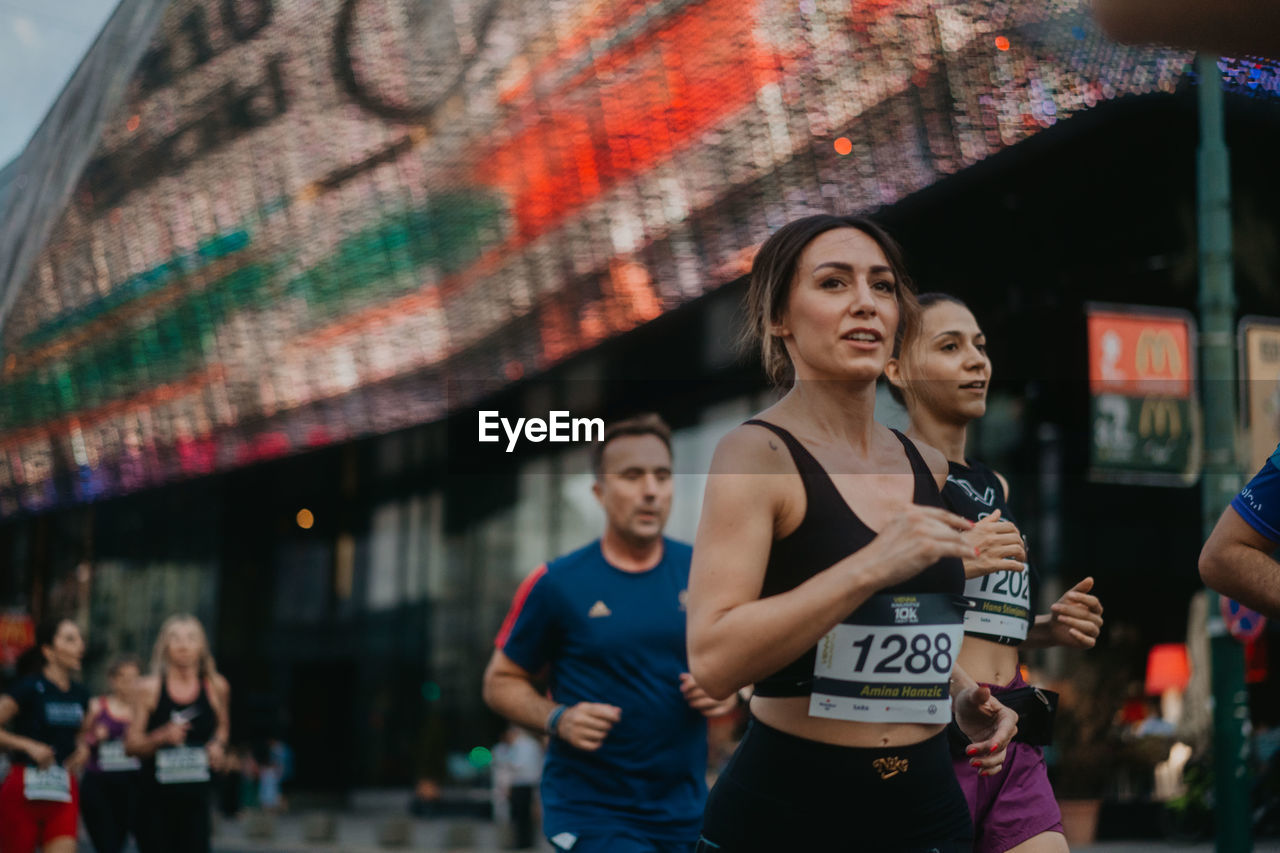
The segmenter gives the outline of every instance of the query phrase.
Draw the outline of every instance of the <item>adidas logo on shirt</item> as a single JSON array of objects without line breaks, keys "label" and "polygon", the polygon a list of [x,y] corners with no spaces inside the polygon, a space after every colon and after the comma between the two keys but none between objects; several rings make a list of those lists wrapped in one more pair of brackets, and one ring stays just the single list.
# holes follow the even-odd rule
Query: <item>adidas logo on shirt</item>
[{"label": "adidas logo on shirt", "polygon": [[590,609],[588,615],[591,618],[597,618],[606,617],[611,615],[611,611],[607,605],[602,600],[598,600]]}]

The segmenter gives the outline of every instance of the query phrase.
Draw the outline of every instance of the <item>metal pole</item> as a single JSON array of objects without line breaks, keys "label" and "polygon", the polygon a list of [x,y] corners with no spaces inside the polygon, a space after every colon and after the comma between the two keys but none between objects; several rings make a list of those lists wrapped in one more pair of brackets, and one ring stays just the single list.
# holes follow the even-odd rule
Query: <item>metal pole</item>
[{"label": "metal pole", "polygon": [[[1236,306],[1233,285],[1229,159],[1223,133],[1223,98],[1216,56],[1199,55],[1197,59],[1200,135],[1197,176],[1200,290],[1202,391],[1205,451],[1202,490],[1203,533],[1206,540],[1239,486],[1240,474],[1235,455],[1236,417],[1236,364],[1233,331]],[[1252,849],[1250,782],[1247,764],[1249,712],[1244,680],[1243,646],[1228,634],[1219,615],[1217,595],[1211,593],[1209,620],[1212,668],[1214,765],[1216,812],[1216,850],[1220,853],[1249,853]]]}]

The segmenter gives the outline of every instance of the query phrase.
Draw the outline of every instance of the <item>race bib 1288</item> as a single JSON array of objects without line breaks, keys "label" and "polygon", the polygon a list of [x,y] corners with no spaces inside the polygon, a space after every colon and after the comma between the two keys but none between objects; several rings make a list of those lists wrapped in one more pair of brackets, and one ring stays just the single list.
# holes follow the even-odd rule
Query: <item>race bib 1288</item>
[{"label": "race bib 1288", "polygon": [[950,718],[950,676],[963,639],[962,615],[954,596],[947,594],[881,595],[872,598],[819,641],[809,712],[811,716],[875,723],[947,723]]}]

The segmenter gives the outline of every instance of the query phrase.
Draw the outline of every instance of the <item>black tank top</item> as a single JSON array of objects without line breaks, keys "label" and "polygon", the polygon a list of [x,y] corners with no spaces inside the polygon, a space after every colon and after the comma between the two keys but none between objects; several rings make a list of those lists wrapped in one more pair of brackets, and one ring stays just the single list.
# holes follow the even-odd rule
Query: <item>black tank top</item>
[{"label": "black tank top", "polygon": [[[1023,639],[1012,634],[1025,635],[1027,629],[1034,621],[1039,578],[1034,566],[1029,566],[1024,573],[998,572],[984,578],[974,578],[966,582],[965,598],[972,608],[982,608],[986,600],[1006,611],[1000,622],[990,622],[987,627],[979,628],[974,618],[966,616],[966,634],[1011,646],[1020,645]],[[967,459],[968,465],[949,461],[949,475],[942,491],[943,502],[947,509],[976,522],[1000,509],[1002,519],[1018,524],[1007,504],[1003,485],[994,470],[980,462]],[[999,623],[1020,623],[1019,631],[1001,630]],[[1025,606],[1025,614],[1017,612]]]},{"label": "black tank top", "polygon": [[217,726],[217,718],[208,694],[207,680],[201,679],[199,692],[193,702],[182,704],[175,702],[169,694],[167,680],[162,682],[160,695],[157,705],[148,718],[147,731],[151,732],[165,725],[176,715],[186,719],[190,726],[187,732],[185,745],[195,747],[203,746],[213,739]]},{"label": "black tank top", "polygon": [[[754,419],[746,422],[771,430],[787,445],[802,480],[806,496],[806,513],[799,526],[787,536],[772,543],[760,598],[787,592],[870,543],[877,534],[865,525],[851,509],[819,462],[785,429],[764,421]],[[937,593],[962,594],[964,585],[963,562],[956,558],[943,558],[902,583],[880,590],[884,594]],[[767,697],[810,696],[816,657],[816,644],[799,658],[756,683],[755,695]],[[921,505],[943,507],[932,473],[912,442],[894,429],[894,434],[903,445],[914,475],[913,502]]]}]

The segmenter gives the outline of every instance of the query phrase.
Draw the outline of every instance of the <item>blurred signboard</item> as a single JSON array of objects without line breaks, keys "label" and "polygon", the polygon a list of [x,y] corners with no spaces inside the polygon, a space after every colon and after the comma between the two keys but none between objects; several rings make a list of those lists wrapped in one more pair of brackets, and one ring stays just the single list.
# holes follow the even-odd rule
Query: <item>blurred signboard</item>
[{"label": "blurred signboard", "polygon": [[34,624],[31,616],[24,612],[16,611],[0,612],[0,669],[13,667],[21,653],[34,644],[35,640]]},{"label": "blurred signboard", "polygon": [[1242,421],[1247,437],[1247,452],[1246,477],[1259,470],[1280,444],[1280,318],[1248,316],[1241,319],[1238,330],[1240,361]]},{"label": "blurred signboard", "polygon": [[[1173,94],[1186,76],[1188,52],[1118,46],[1098,32],[1085,1],[891,0],[851,4],[844,0],[670,0],[603,4],[589,0],[172,0],[136,68],[118,67],[108,89],[125,93],[103,124],[84,171],[12,304],[0,336],[0,517],[101,498],[424,423],[466,407],[499,384],[532,376],[738,277],[743,253],[788,219],[808,212],[871,210],[898,200],[1077,114],[1127,95]],[[1277,81],[1269,69],[1256,70],[1266,93]]]},{"label": "blurred signboard", "polygon": [[1091,429],[1090,480],[1148,485],[1186,486],[1195,482],[1199,472],[1199,424],[1194,392],[1195,324],[1188,312],[1169,309],[1092,303],[1086,306],[1088,335]]}]

